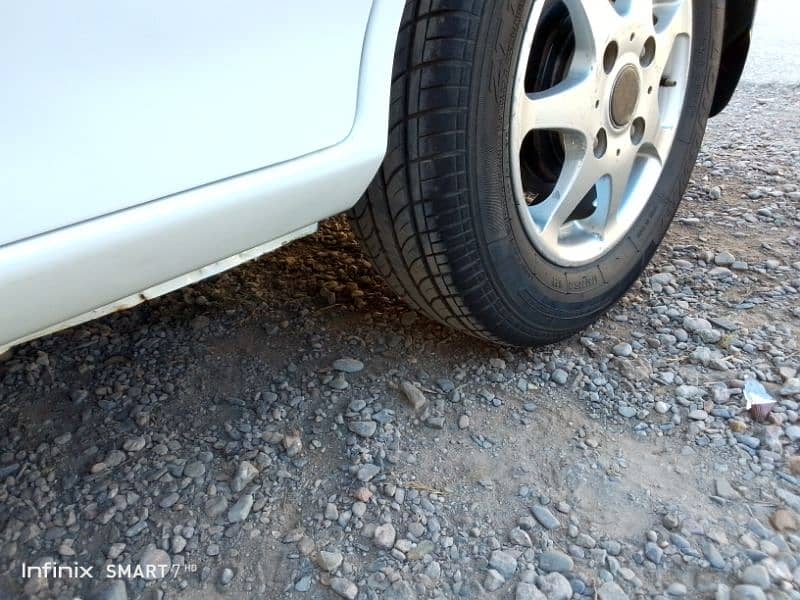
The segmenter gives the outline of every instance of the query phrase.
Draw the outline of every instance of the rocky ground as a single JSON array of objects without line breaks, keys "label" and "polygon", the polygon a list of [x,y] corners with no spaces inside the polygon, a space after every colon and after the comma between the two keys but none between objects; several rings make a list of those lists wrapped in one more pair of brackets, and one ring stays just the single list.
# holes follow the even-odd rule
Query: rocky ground
[{"label": "rocky ground", "polygon": [[[800,218],[800,95],[796,86],[745,86],[725,115],[714,121],[675,225],[646,275],[607,316],[580,337],[536,351],[502,349],[449,331],[407,310],[374,275],[343,220],[330,221],[319,232],[259,261],[129,311],[27,344],[0,359],[0,597],[190,598],[515,598],[521,600],[583,598],[800,598]],[[93,577],[23,578],[23,567],[47,562],[92,568]],[[763,419],[746,411],[743,389],[748,378],[761,382],[776,403]],[[107,570],[132,568],[118,579],[102,579]]]}]

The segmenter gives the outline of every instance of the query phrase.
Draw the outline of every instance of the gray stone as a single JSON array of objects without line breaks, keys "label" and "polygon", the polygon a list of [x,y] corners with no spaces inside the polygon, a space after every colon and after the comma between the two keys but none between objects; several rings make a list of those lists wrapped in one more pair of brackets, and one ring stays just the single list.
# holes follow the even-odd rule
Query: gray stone
[{"label": "gray stone", "polygon": [[305,575],[296,581],[294,587],[295,591],[303,593],[308,592],[310,588],[312,583],[312,579],[311,575]]},{"label": "gray stone", "polygon": [[732,590],[730,596],[731,600],[767,600],[764,591],[759,587],[752,585],[737,585]]},{"label": "gray stone", "polygon": [[169,508],[176,504],[179,499],[179,494],[172,492],[162,497],[159,501],[159,506],[165,509]]},{"label": "gray stone", "polygon": [[368,463],[359,468],[357,472],[357,479],[363,482],[367,482],[373,479],[380,471],[380,467],[372,463]]},{"label": "gray stone", "polygon": [[380,525],[375,529],[374,538],[375,543],[378,547],[386,549],[391,549],[394,545],[396,538],[396,531],[394,526],[390,523]]},{"label": "gray stone", "polygon": [[748,584],[756,586],[764,590],[768,589],[770,586],[770,577],[766,568],[758,563],[745,568],[740,579],[743,584]]},{"label": "gray stone", "polygon": [[125,582],[120,579],[107,579],[96,586],[89,594],[88,600],[127,600],[127,592]]},{"label": "gray stone", "polygon": [[409,406],[416,411],[421,410],[427,403],[427,399],[421,390],[409,381],[403,381],[401,384],[401,390],[406,401]]},{"label": "gray stone", "polygon": [[556,572],[554,572],[537,579],[537,585],[549,600],[569,600],[572,596],[573,591],[569,582],[564,576]]},{"label": "gray stone", "polygon": [[740,495],[731,485],[726,478],[717,478],[715,481],[715,491],[717,496],[731,500],[739,499]]},{"label": "gray stone", "polygon": [[656,565],[660,564],[663,558],[663,550],[656,544],[652,542],[648,542],[645,546],[645,550],[644,551],[646,558]]},{"label": "gray stone", "polygon": [[560,385],[566,384],[568,380],[568,373],[564,370],[559,368],[553,371],[551,375],[551,380]]},{"label": "gray stone", "polygon": [[231,484],[231,489],[237,493],[243,490],[255,477],[260,471],[248,461],[242,461],[239,465]]},{"label": "gray stone", "polygon": [[327,551],[323,550],[318,552],[315,558],[316,563],[321,570],[328,572],[334,572],[341,564],[343,560],[343,556],[341,553],[334,551]]},{"label": "gray stone", "polygon": [[184,469],[184,475],[193,478],[200,478],[205,474],[206,468],[204,463],[198,460],[199,461],[194,461],[187,464]]},{"label": "gray stone", "polygon": [[490,556],[489,565],[498,571],[505,579],[509,579],[513,576],[517,569],[517,559],[508,553],[500,550],[494,550]]},{"label": "gray stone", "polygon": [[628,596],[618,584],[612,581],[608,581],[601,586],[597,591],[598,600],[629,600]]},{"label": "gray stone", "polygon": [[139,566],[141,567],[144,579],[149,580],[161,579],[168,575],[172,564],[169,554],[163,550],[156,548],[149,548],[143,552],[139,561]]},{"label": "gray stone", "polygon": [[351,421],[348,425],[349,430],[361,437],[366,438],[372,437],[375,433],[377,428],[377,422],[370,420],[368,421]]},{"label": "gray stone", "polygon": [[537,505],[532,508],[531,511],[536,520],[544,527],[549,530],[553,530],[560,527],[560,523],[550,511],[544,506]]},{"label": "gray stone", "polygon": [[533,583],[522,582],[517,585],[515,592],[515,600],[549,600]]},{"label": "gray stone", "polygon": [[486,589],[491,592],[497,591],[499,589],[505,584],[505,580],[501,574],[494,569],[489,569],[484,580],[483,584]]},{"label": "gray stone", "polygon": [[358,373],[364,369],[364,364],[359,360],[351,358],[342,358],[334,361],[332,366],[335,370],[350,374]]},{"label": "gray stone", "polygon": [[538,555],[539,568],[546,573],[554,572],[567,573],[573,569],[574,565],[573,559],[564,553],[557,551],[546,551]]},{"label": "gray stone", "polygon": [[633,353],[633,349],[630,343],[619,343],[612,348],[612,352],[617,356],[622,357],[630,357]]},{"label": "gray stone", "polygon": [[352,582],[344,578],[339,577],[335,577],[330,580],[331,589],[341,597],[350,600],[354,600],[358,594],[358,587]]},{"label": "gray stone", "polygon": [[237,501],[228,511],[227,517],[230,523],[234,523],[243,521],[247,518],[254,503],[254,498],[252,494],[243,494]]},{"label": "gray stone", "polygon": [[233,579],[234,575],[234,571],[229,567],[225,567],[222,571],[220,577],[220,583],[223,585],[228,585]]}]

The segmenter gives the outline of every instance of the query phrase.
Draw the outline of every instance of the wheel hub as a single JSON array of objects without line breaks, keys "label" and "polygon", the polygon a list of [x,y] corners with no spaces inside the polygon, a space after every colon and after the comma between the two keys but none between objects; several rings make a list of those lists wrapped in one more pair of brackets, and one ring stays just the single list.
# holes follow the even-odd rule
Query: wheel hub
[{"label": "wheel hub", "polygon": [[636,110],[640,94],[640,79],[637,69],[632,65],[625,65],[620,71],[613,85],[609,109],[611,121],[617,128],[622,128],[628,125],[632,120]]},{"label": "wheel hub", "polygon": [[[587,265],[609,252],[632,230],[647,205],[664,170],[684,107],[689,75],[694,0],[537,0],[533,5],[522,42],[514,86],[510,125],[510,172],[515,198],[527,235],[540,254],[558,266],[571,267]],[[567,27],[567,31],[554,36],[555,25]]]}]

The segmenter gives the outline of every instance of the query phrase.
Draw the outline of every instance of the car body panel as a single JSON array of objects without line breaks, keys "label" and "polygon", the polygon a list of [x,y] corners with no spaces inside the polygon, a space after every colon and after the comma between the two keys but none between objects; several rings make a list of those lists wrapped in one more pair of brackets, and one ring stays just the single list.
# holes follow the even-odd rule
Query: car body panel
[{"label": "car body panel", "polygon": [[0,80],[4,83],[0,106],[0,245],[147,202],[192,188],[289,160],[336,144],[347,137],[355,118],[360,59],[372,0],[286,2],[257,0],[242,0],[232,5],[208,0],[113,0],[77,0],[73,2],[31,1],[0,4]]},{"label": "car body panel", "polygon": [[757,0],[726,0],[726,10],[725,29],[720,64],[720,68],[711,111],[712,117],[722,112],[731,100],[743,73],[749,52],[757,5]]},{"label": "car body panel", "polygon": [[226,269],[272,248],[272,243],[311,231],[308,226],[351,207],[367,187],[386,151],[392,65],[403,0],[377,0],[372,7],[360,62],[355,118],[348,136],[338,144],[282,163],[193,189],[0,247],[0,288],[4,298],[0,314],[0,353],[12,345],[146,299],[173,288],[170,282],[195,280],[219,270],[213,267],[222,260]]}]

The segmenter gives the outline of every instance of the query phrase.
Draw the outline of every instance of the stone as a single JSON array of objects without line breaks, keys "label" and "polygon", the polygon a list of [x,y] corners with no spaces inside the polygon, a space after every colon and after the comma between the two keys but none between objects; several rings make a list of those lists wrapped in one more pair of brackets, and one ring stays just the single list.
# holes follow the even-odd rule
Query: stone
[{"label": "stone", "polygon": [[800,525],[797,514],[792,511],[784,509],[778,509],[770,516],[770,522],[775,530],[779,532],[796,531]]},{"label": "stone", "polygon": [[323,551],[318,552],[315,558],[315,561],[318,567],[324,571],[329,572],[335,572],[343,561],[343,556],[341,553],[334,551]]},{"label": "stone", "polygon": [[363,438],[370,438],[375,434],[377,427],[377,422],[370,420],[368,421],[352,421],[347,425],[350,431]]},{"label": "stone", "polygon": [[418,411],[422,409],[427,403],[427,399],[421,390],[409,381],[403,381],[401,384],[401,390],[407,403],[413,410]]},{"label": "stone", "polygon": [[770,586],[770,577],[766,568],[758,563],[745,568],[741,576],[740,581],[744,584],[754,585],[764,590],[768,589]]},{"label": "stone", "polygon": [[127,592],[125,582],[121,579],[107,579],[96,586],[88,595],[88,600],[127,600]]},{"label": "stone", "polygon": [[645,546],[645,551],[644,551],[646,558],[656,565],[660,564],[663,558],[663,551],[658,545],[653,542],[648,542]]},{"label": "stone", "polygon": [[247,518],[254,503],[254,498],[252,494],[243,494],[237,501],[228,511],[227,517],[230,523],[235,523],[243,521]]},{"label": "stone", "polygon": [[551,375],[551,380],[560,385],[566,384],[568,380],[568,373],[564,370],[559,368],[553,371]]},{"label": "stone", "polygon": [[500,573],[506,580],[512,578],[517,569],[517,559],[509,553],[500,550],[496,550],[491,553],[489,561],[489,565]]},{"label": "stone", "polygon": [[731,500],[737,500],[740,496],[739,494],[731,485],[726,478],[717,478],[715,481],[715,491],[717,496]]},{"label": "stone", "polygon": [[597,596],[598,600],[629,600],[629,596],[624,591],[618,584],[612,581],[606,581],[597,591]]},{"label": "stone", "polygon": [[569,582],[564,576],[557,572],[553,572],[537,579],[537,585],[539,588],[549,600],[568,600],[572,597],[573,591]]},{"label": "stone", "polygon": [[248,461],[242,461],[239,465],[231,484],[231,489],[237,493],[243,490],[259,473],[258,469]]},{"label": "stone", "polygon": [[220,575],[220,582],[223,586],[229,584],[233,579],[234,575],[234,571],[229,567],[225,567],[222,571]]},{"label": "stone", "polygon": [[531,511],[536,520],[544,527],[549,530],[553,530],[560,527],[560,523],[550,511],[544,506],[537,505],[532,508]]},{"label": "stone", "polygon": [[670,405],[662,401],[656,401],[654,407],[655,411],[659,414],[665,414],[671,410]]},{"label": "stone", "polygon": [[159,506],[165,509],[169,508],[176,504],[179,499],[179,494],[172,492],[162,497],[159,501]]},{"label": "stone", "polygon": [[335,577],[330,580],[330,586],[333,591],[341,597],[350,600],[355,600],[358,594],[358,587],[353,582],[341,577]]},{"label": "stone", "polygon": [[205,474],[206,468],[204,463],[200,461],[194,461],[187,464],[184,469],[184,475],[196,479],[201,477]]},{"label": "stone", "polygon": [[557,551],[547,551],[539,554],[538,559],[540,569],[546,573],[554,572],[565,573],[572,571],[574,564],[573,559],[564,553]]},{"label": "stone", "polygon": [[386,549],[391,549],[394,545],[396,538],[396,531],[394,526],[390,523],[380,525],[375,529],[374,538],[375,543],[378,547]]},{"label": "stone", "polygon": [[515,592],[515,600],[549,600],[533,583],[522,582],[517,585]]},{"label": "stone", "polygon": [[308,592],[310,588],[313,581],[311,575],[304,575],[294,583],[294,590],[303,593]]},{"label": "stone", "polygon": [[707,320],[703,318],[695,318],[686,316],[683,321],[683,328],[690,333],[696,333],[702,330],[712,329],[712,324]]},{"label": "stone", "polygon": [[332,366],[335,370],[349,374],[354,374],[364,370],[364,363],[359,360],[351,358],[341,358],[334,361]]},{"label": "stone", "polygon": [[367,482],[373,479],[380,471],[380,467],[372,463],[368,463],[359,468],[356,475],[358,480],[363,482]]},{"label": "stone", "polygon": [[514,544],[530,548],[533,545],[529,536],[525,531],[518,527],[516,527],[510,531],[509,538]]},{"label": "stone", "polygon": [[619,357],[629,357],[633,355],[633,349],[630,343],[620,343],[615,345],[612,349],[613,354]]},{"label": "stone", "polygon": [[709,416],[707,412],[699,409],[697,410],[690,411],[688,415],[689,419],[699,421],[703,421],[707,420]]},{"label": "stone", "polygon": [[172,564],[172,561],[168,553],[163,550],[156,548],[148,548],[141,556],[138,564],[141,568],[143,574],[143,578],[147,580],[152,580],[161,579],[168,575]]},{"label": "stone", "polygon": [[142,436],[137,436],[126,439],[123,443],[123,450],[133,453],[142,450],[146,444],[146,439]]},{"label": "stone", "polygon": [[766,597],[762,589],[753,585],[736,585],[731,591],[730,600],[766,600]]},{"label": "stone", "polygon": [[494,569],[488,569],[483,585],[488,591],[493,592],[498,590],[505,584],[505,580],[501,574]]}]

